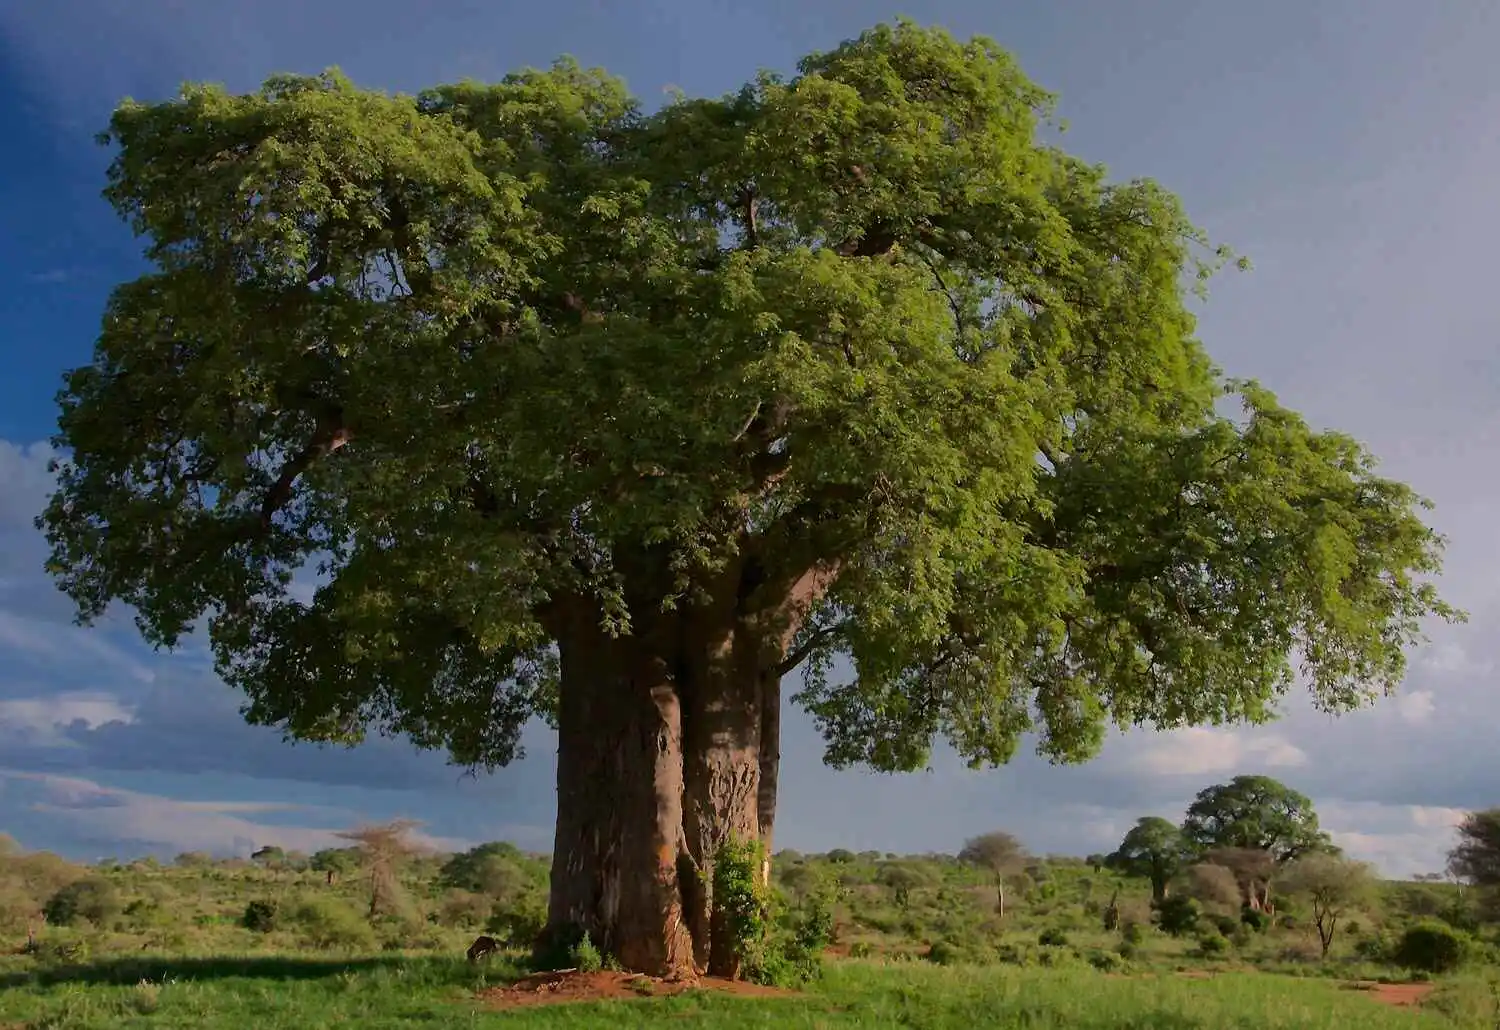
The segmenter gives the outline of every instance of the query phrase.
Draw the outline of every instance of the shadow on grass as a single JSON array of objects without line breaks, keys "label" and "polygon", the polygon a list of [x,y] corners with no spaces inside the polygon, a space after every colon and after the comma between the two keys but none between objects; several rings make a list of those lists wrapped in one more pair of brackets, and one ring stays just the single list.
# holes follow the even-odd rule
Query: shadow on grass
[{"label": "shadow on grass", "polygon": [[[473,980],[477,971],[463,959],[442,957],[420,958],[396,955],[349,958],[321,958],[294,956],[234,956],[220,957],[128,956],[83,963],[46,966],[22,972],[0,973],[0,990],[16,987],[67,984],[109,985],[135,985],[144,980],[158,983],[166,981],[207,981],[233,979],[253,979],[275,981],[310,981],[351,973],[358,974],[400,968],[420,972],[424,981],[465,983]],[[501,970],[489,970],[492,976]]]}]

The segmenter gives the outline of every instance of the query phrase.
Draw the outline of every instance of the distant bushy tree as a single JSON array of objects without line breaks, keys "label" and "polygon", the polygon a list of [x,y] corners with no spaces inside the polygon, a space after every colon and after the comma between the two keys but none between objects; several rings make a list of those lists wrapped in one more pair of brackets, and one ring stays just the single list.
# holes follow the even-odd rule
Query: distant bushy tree
[{"label": "distant bushy tree", "polygon": [[73,882],[61,888],[48,899],[43,910],[49,925],[73,925],[80,921],[86,921],[100,927],[120,914],[122,907],[115,885],[109,879],[93,876]]},{"label": "distant bushy tree", "polygon": [[1452,875],[1466,883],[1477,886],[1490,887],[1500,886],[1500,807],[1468,812],[1457,827],[1458,841],[1448,855],[1448,870]]},{"label": "distant bushy tree", "polygon": [[1153,900],[1159,902],[1167,896],[1170,881],[1181,868],[1186,852],[1182,835],[1178,827],[1163,818],[1152,816],[1140,818],[1123,839],[1119,848],[1105,860],[1109,866],[1130,875],[1149,879],[1152,889]]},{"label": "distant bushy tree", "polygon": [[1182,836],[1189,847],[1200,854],[1218,848],[1242,848],[1268,852],[1279,863],[1313,851],[1336,851],[1326,834],[1321,831],[1310,798],[1269,777],[1244,775],[1200,791],[1189,808],[1182,827]]}]

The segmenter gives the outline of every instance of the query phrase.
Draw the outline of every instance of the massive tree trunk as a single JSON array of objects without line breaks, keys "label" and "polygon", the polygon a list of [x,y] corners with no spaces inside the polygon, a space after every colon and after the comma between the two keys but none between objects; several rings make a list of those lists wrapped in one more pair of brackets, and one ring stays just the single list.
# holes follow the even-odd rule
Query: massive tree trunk
[{"label": "massive tree trunk", "polygon": [[694,949],[679,883],[692,871],[683,867],[683,714],[668,665],[634,637],[612,638],[599,627],[599,612],[587,605],[562,614],[559,637],[561,680],[558,718],[557,819],[550,888],[548,930],[554,940],[582,932],[629,969],[656,974],[691,969]]},{"label": "massive tree trunk", "polygon": [[728,838],[770,844],[773,829],[779,738],[781,631],[769,641],[735,613],[698,610],[635,615],[629,636],[611,637],[599,627],[599,610],[580,604],[559,628],[562,683],[559,697],[558,816],[549,909],[549,929],[554,936],[584,932],[628,969],[659,975],[695,971],[730,977],[737,975],[740,956],[712,897],[713,857]]}]

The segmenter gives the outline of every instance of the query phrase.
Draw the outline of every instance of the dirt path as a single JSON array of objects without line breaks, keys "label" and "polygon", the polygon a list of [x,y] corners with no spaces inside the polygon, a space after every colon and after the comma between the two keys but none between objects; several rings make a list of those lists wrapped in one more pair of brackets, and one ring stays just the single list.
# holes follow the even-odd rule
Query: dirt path
[{"label": "dirt path", "polygon": [[1412,983],[1396,984],[1367,981],[1357,981],[1348,985],[1350,989],[1365,991],[1376,1001],[1396,1007],[1407,1007],[1419,1005],[1433,991],[1433,985],[1429,983]]},{"label": "dirt path", "polygon": [[793,992],[746,982],[706,977],[690,980],[667,980],[633,974],[604,971],[587,973],[573,970],[534,974],[510,985],[482,992],[480,998],[494,1008],[505,1009],[527,1006],[621,1000],[671,996],[693,990],[710,990],[739,996],[760,997],[787,997]]}]

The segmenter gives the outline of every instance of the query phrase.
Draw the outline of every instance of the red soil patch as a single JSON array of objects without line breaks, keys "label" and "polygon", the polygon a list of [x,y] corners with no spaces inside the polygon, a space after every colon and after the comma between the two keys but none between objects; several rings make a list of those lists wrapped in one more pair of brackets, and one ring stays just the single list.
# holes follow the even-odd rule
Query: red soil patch
[{"label": "red soil patch", "polygon": [[1407,1007],[1419,1005],[1433,991],[1433,985],[1429,983],[1417,983],[1395,984],[1360,981],[1349,985],[1351,989],[1365,991],[1375,1000],[1388,1005],[1399,1007]]},{"label": "red soil patch", "polygon": [[480,997],[493,1008],[506,1009],[527,1006],[623,1000],[677,995],[692,990],[710,990],[738,996],[757,997],[787,997],[793,992],[742,981],[732,981],[710,977],[691,979],[663,979],[634,974],[605,971],[587,973],[573,970],[533,974],[511,985],[482,992]]}]

